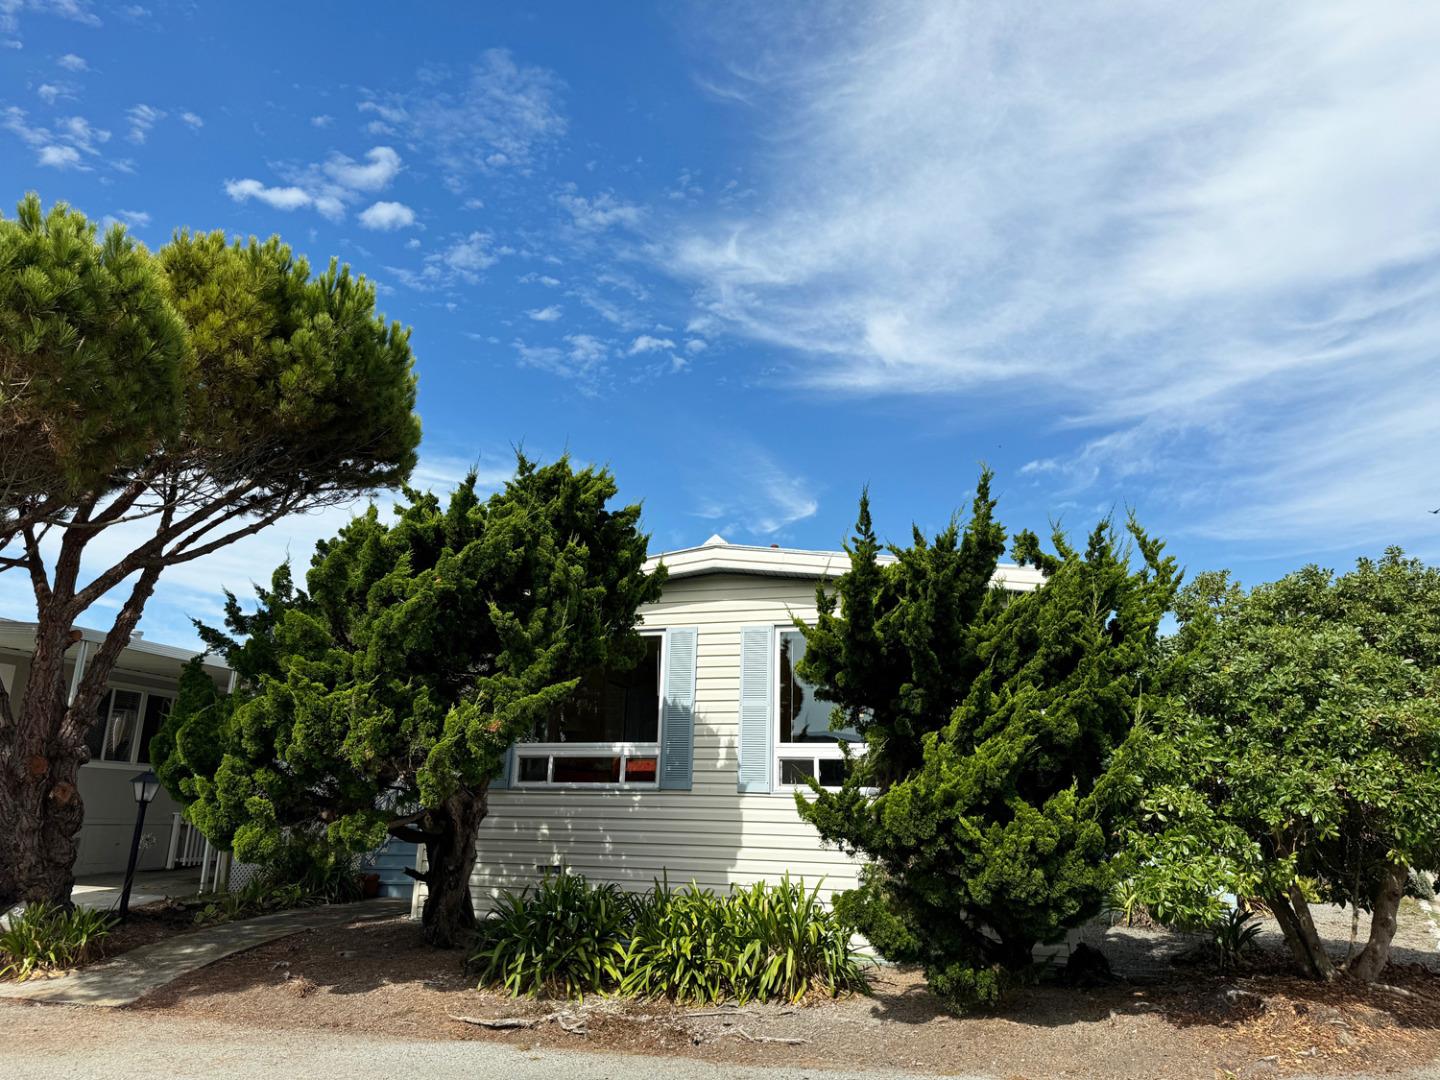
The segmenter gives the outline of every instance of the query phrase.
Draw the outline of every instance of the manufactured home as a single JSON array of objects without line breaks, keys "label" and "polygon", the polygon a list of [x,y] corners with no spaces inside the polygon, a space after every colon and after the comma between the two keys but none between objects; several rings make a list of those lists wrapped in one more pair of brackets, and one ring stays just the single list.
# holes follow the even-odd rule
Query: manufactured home
[{"label": "manufactured home", "polygon": [[[848,570],[846,553],[729,544],[716,535],[702,546],[653,556],[646,566],[665,565],[669,576],[660,600],[643,608],[641,629],[649,646],[644,662],[624,675],[592,674],[573,702],[509,755],[504,777],[492,787],[488,816],[481,827],[471,891],[478,911],[489,910],[498,891],[530,887],[558,867],[640,891],[660,878],[719,889],[792,874],[814,884],[824,878],[824,893],[854,886],[859,863],[821,844],[814,830],[798,816],[793,797],[813,776],[822,784],[838,779],[842,754],[837,740],[855,741],[855,733],[829,730],[830,707],[795,673],[806,644],[794,624],[816,616],[816,588]],[[1037,570],[1006,565],[996,572],[997,585],[1030,592],[1043,580]]]},{"label": "manufactured home", "polygon": [[[856,733],[829,729],[830,708],[795,671],[806,645],[795,624],[816,616],[816,588],[846,572],[849,557],[843,552],[735,545],[717,536],[698,547],[653,555],[646,568],[667,567],[663,596],[642,608],[640,630],[648,645],[644,659],[627,673],[592,672],[572,701],[508,754],[504,775],[492,784],[488,816],[481,827],[471,891],[478,911],[489,910],[499,891],[523,889],[560,867],[633,890],[644,890],[659,878],[720,889],[790,874],[833,891],[854,886],[860,864],[822,843],[796,811],[794,793],[807,791],[808,780],[838,782],[842,741],[857,741]],[[124,650],[89,733],[92,760],[81,768],[80,787],[86,810],[76,876],[123,872],[136,816],[130,778],[147,767],[145,749],[173,701],[180,670],[194,653],[137,638]],[[176,806],[162,790],[147,814],[140,869],[164,869],[194,841]],[[24,692],[34,625],[0,619],[0,676],[17,700]],[[402,870],[421,855],[410,845],[392,841],[368,859],[388,896],[412,896],[412,884]],[[71,687],[105,635],[85,629],[72,650],[66,673]],[[996,573],[996,585],[1018,591],[1034,590],[1043,578],[1033,569],[1004,565]],[[222,690],[230,685],[230,670],[215,657],[205,657],[205,670]],[[413,888],[417,914],[424,887]]]}]

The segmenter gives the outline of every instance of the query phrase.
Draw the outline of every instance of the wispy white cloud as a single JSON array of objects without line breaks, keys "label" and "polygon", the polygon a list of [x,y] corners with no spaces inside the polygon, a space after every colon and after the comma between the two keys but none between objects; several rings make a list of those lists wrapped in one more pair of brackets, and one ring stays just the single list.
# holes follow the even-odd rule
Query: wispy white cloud
[{"label": "wispy white cloud", "polygon": [[818,512],[820,504],[812,482],[800,472],[783,463],[761,447],[747,443],[741,438],[731,438],[723,448],[715,451],[703,477],[694,484],[695,515],[711,523],[711,528],[733,542],[749,538],[770,538],[784,533],[791,526],[812,517]]},{"label": "wispy white cloud", "polygon": [[73,146],[49,145],[40,148],[37,160],[39,165],[61,169],[75,168],[81,165],[81,157],[79,153]]},{"label": "wispy white cloud", "polygon": [[[226,181],[225,189],[235,201],[257,200],[280,210],[312,208],[328,219],[338,221],[345,217],[347,207],[362,198],[363,194],[381,190],[390,183],[403,166],[399,155],[389,146],[377,146],[367,152],[364,161],[358,162],[342,154],[334,154],[322,165],[297,165],[282,163],[273,166],[285,183],[275,187],[253,178]],[[398,203],[376,203],[385,208],[371,215],[376,224],[361,223],[372,228],[399,228],[401,224],[378,224],[379,221],[396,222],[409,210]]]},{"label": "wispy white cloud", "polygon": [[570,346],[570,358],[577,363],[594,366],[604,361],[608,355],[608,348],[602,340],[595,336],[583,333],[566,336],[565,341]]},{"label": "wispy white cloud", "polygon": [[327,114],[321,114],[310,117],[310,124],[314,127],[322,129],[332,126],[334,118]]},{"label": "wispy white cloud", "polygon": [[179,119],[194,131],[204,127],[204,119],[197,114],[191,111],[182,111],[179,115]]},{"label": "wispy white cloud", "polygon": [[1012,404],[1043,402],[1072,448],[1059,468],[1029,473],[1039,483],[1099,486],[1133,477],[1140,491],[1187,500],[1187,520],[1226,536],[1261,527],[1278,536],[1403,538],[1431,525],[1418,514],[1440,503],[1416,410],[1440,411],[1440,386],[1433,378],[1440,283],[1440,132],[1415,104],[1440,99],[1440,8],[1422,3],[1360,9],[1342,0],[1143,11],[1117,2],[1066,8],[1037,21],[1008,4],[910,0],[861,8],[810,10],[804,20],[765,5],[728,12],[714,39],[719,85],[738,84],[768,125],[757,196],[738,217],[721,207],[667,221],[663,263],[694,286],[698,309],[729,332],[790,350],[792,380],[841,393],[981,393]]},{"label": "wispy white cloud", "polygon": [[323,168],[325,173],[341,187],[357,191],[370,192],[382,190],[389,185],[402,168],[399,154],[390,146],[377,146],[367,151],[364,162],[358,162],[342,154],[334,154],[326,162]]},{"label": "wispy white cloud", "polygon": [[360,213],[359,220],[364,228],[387,231],[408,227],[415,223],[415,215],[412,209],[403,203],[388,201],[378,201]]},{"label": "wispy white cloud", "polygon": [[84,117],[75,116],[59,118],[52,128],[33,124],[24,110],[14,105],[0,111],[0,127],[16,136],[36,153],[37,164],[47,167],[83,170],[90,169],[85,159],[99,157],[99,147],[110,139],[110,132],[93,127]]},{"label": "wispy white cloud", "polygon": [[0,32],[14,34],[20,30],[20,15],[25,14],[37,14],[50,15],[83,25],[99,28],[103,22],[94,12],[91,4],[83,0],[0,0]]},{"label": "wispy white cloud", "polygon": [[559,305],[549,305],[542,308],[529,310],[525,313],[532,320],[540,322],[554,322],[561,318],[563,310]]},{"label": "wispy white cloud", "polygon": [[640,223],[644,211],[638,206],[620,201],[613,193],[605,192],[588,199],[572,192],[566,192],[557,196],[557,201],[570,215],[575,227],[585,232],[600,232],[618,225],[632,227]]},{"label": "wispy white cloud", "polygon": [[448,246],[437,258],[447,267],[463,274],[473,274],[492,266],[503,253],[497,246],[491,234],[481,231],[475,231]]},{"label": "wispy white cloud", "polygon": [[661,350],[671,350],[676,347],[675,342],[668,338],[660,338],[646,334],[642,334],[634,339],[627,352],[632,355]]},{"label": "wispy white cloud", "polygon": [[66,70],[77,73],[88,71],[88,63],[84,58],[72,53],[66,53],[57,59],[56,63]]},{"label": "wispy white cloud", "polygon": [[245,202],[253,199],[275,209],[286,211],[292,211],[313,205],[314,200],[311,194],[298,187],[269,187],[254,179],[226,180],[224,187],[230,198],[237,202]]},{"label": "wispy white cloud", "polygon": [[533,345],[517,338],[512,345],[522,365],[539,369],[576,382],[582,391],[594,394],[597,380],[601,378],[609,352],[603,340],[588,334],[575,334],[564,337],[564,347]]},{"label": "wispy white cloud", "polygon": [[128,225],[139,227],[148,226],[151,222],[151,216],[147,211],[123,210],[117,211],[117,217]]},{"label": "wispy white cloud", "polygon": [[507,49],[488,49],[464,72],[436,66],[424,70],[418,89],[397,93],[373,94],[358,104],[360,111],[375,117],[370,126],[375,133],[396,133],[427,149],[455,187],[463,183],[466,176],[515,169],[525,171],[568,129],[561,108],[564,83],[550,70],[518,62]]},{"label": "wispy white cloud", "polygon": [[139,104],[130,108],[127,112],[127,119],[130,125],[128,137],[130,141],[140,145],[145,143],[151,130],[158,121],[165,118],[167,112],[146,104]]},{"label": "wispy white cloud", "polygon": [[490,233],[478,230],[465,235],[452,238],[439,250],[425,256],[420,269],[392,266],[385,268],[407,287],[423,291],[449,287],[461,283],[472,284],[480,280],[480,275],[511,251],[507,247],[498,244]]}]

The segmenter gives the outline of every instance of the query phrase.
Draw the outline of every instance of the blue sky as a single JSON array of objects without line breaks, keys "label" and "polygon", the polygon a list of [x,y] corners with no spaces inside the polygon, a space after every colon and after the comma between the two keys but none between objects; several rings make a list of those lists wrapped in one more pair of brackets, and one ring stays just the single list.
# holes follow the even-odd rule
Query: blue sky
[{"label": "blue sky", "polygon": [[[0,0],[0,193],[7,208],[29,189],[121,222],[152,246],[179,226],[283,237],[318,265],[335,255],[378,283],[383,312],[413,326],[425,436],[419,482],[443,487],[473,462],[490,484],[506,473],[511,445],[612,465],[626,497],[643,499],[655,550],[689,546],[718,531],[732,541],[833,548],[848,532],[860,486],[869,483],[881,531],[904,541],[911,520],[933,529],[966,504],[981,460],[994,466],[1006,524],[1083,532],[1110,509],[1132,507],[1192,570],[1228,565],[1253,582],[1313,561],[1336,566],[1396,542],[1429,559],[1440,555],[1440,480],[1435,479],[1440,268],[1439,6],[1429,3],[1126,4],[1042,5],[897,0],[883,4],[197,4]],[[243,590],[289,552],[300,563],[347,511],[296,520],[165,579],[142,624],[152,637],[190,642],[187,615],[214,616],[220,583]],[[34,612],[23,583],[0,574],[0,611],[24,619]]]}]

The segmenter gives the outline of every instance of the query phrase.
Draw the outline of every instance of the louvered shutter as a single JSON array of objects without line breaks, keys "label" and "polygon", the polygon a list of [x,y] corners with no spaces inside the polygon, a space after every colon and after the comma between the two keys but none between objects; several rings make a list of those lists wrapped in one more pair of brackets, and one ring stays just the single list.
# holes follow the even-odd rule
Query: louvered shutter
[{"label": "louvered shutter", "polygon": [[769,792],[772,786],[771,707],[774,679],[772,669],[774,627],[768,626],[742,627],[740,683],[738,791],[743,792]]},{"label": "louvered shutter", "polygon": [[698,636],[698,629],[693,627],[668,628],[665,635],[664,688],[661,711],[661,747],[659,777],[659,788],[669,790],[688,790],[692,787],[694,732],[694,713]]}]

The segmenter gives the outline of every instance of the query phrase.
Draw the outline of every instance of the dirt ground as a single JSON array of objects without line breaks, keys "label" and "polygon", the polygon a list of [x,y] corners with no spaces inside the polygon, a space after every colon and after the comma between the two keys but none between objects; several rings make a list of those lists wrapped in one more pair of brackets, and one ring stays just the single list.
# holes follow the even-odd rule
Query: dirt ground
[{"label": "dirt ground", "polygon": [[[1023,991],[1000,1012],[957,1018],[945,1015],[917,972],[889,966],[876,969],[873,996],[810,1002],[797,1007],[676,1008],[664,1003],[513,1001],[496,992],[477,990],[454,954],[437,954],[421,945],[416,924],[400,919],[310,932],[225,960],[142,999],[134,1009],[210,1019],[253,1029],[308,1027],[333,1031],[383,1032],[391,1038],[489,1040],[520,1046],[594,1047],[630,1053],[683,1055],[713,1062],[994,1075],[1000,1077],[1187,1078],[1403,1071],[1440,1060],[1440,955],[1426,915],[1412,903],[1406,909],[1386,987],[1323,986],[1290,977],[1272,927],[1264,950],[1240,973],[1226,976],[1191,958],[1197,941],[1162,931],[1092,926],[1082,936],[1105,951],[1118,978],[1109,984],[1082,990],[1044,983]],[[1338,956],[1344,955],[1350,929],[1348,913],[1328,912],[1318,921]],[[453,1018],[534,1020],[533,1025],[498,1031]]]}]

